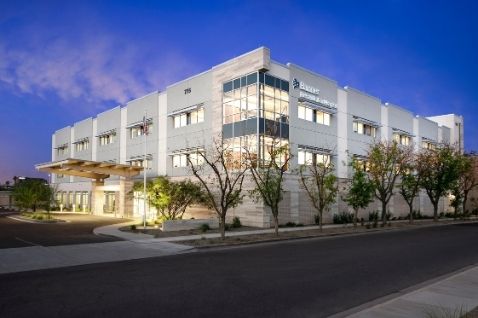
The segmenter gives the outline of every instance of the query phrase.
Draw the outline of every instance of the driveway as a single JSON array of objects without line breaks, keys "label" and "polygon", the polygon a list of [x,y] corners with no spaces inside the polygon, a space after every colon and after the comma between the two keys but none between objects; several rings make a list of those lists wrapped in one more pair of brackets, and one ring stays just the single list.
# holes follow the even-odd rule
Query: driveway
[{"label": "driveway", "polygon": [[51,246],[72,244],[93,243],[117,241],[122,240],[114,237],[94,235],[93,229],[101,226],[124,222],[128,220],[86,215],[58,215],[54,217],[69,221],[60,223],[30,223],[14,220],[5,215],[0,215],[0,249],[33,246]]}]

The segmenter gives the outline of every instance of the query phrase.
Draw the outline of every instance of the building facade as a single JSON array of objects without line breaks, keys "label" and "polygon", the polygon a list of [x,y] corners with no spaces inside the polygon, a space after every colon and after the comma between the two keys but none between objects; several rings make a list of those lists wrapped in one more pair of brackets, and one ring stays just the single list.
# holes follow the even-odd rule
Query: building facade
[{"label": "building facade", "polygon": [[[440,143],[455,143],[463,147],[463,118],[453,114],[426,118],[417,115],[399,106],[388,103],[350,87],[341,87],[333,80],[291,63],[285,65],[271,60],[269,49],[262,47],[213,67],[209,70],[169,86],[164,91],[152,93],[57,131],[52,135],[52,162],[73,158],[146,167],[147,177],[165,175],[175,178],[191,177],[186,159],[199,160],[197,152],[208,148],[216,137],[227,139],[238,154],[246,143],[261,158],[267,159],[267,146],[273,139],[289,145],[293,156],[289,169],[293,171],[301,164],[318,160],[329,160],[335,164],[337,175],[343,183],[351,174],[349,163],[352,157],[364,158],[369,145],[375,140],[394,140],[403,145],[413,145],[417,149],[433,147]],[[53,174],[52,181],[58,188],[58,198],[66,209],[78,211],[91,211],[96,214],[130,217],[140,217],[143,213],[140,195],[131,194],[131,184],[121,186],[123,177],[110,177],[100,186],[103,193],[103,209],[91,207],[92,181],[81,177]],[[281,205],[280,222],[313,223],[315,211],[309,203],[305,193],[299,187],[297,177],[291,172],[286,178],[284,199]],[[245,202],[230,213],[230,217],[239,216],[243,224],[262,227],[271,226],[271,215],[262,204],[246,198]],[[404,201],[396,194],[389,204],[391,213],[396,216],[409,212]],[[417,207],[424,213],[430,213],[432,208],[423,192],[417,200]],[[331,219],[333,214],[349,209],[340,199],[326,218]],[[378,203],[372,203],[365,213],[380,209]],[[119,216],[119,205],[127,204],[128,208],[123,207]],[[143,129],[147,120],[148,134]],[[444,201],[441,210],[448,208]]]}]

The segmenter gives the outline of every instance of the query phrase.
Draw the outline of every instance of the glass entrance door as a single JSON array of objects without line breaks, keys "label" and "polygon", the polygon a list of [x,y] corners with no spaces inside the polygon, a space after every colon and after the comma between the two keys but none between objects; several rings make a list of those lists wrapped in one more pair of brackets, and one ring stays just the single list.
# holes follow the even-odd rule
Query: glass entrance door
[{"label": "glass entrance door", "polygon": [[115,192],[111,191],[106,191],[104,192],[105,198],[103,212],[106,213],[115,213],[116,209],[115,194]]}]

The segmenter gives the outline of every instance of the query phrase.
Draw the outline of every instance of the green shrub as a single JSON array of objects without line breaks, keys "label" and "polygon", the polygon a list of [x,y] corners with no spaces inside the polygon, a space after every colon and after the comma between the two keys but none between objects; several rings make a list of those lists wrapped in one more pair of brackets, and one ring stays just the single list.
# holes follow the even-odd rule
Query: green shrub
[{"label": "green shrub", "polygon": [[242,227],[241,221],[240,221],[239,217],[234,217],[232,221],[232,225],[231,223],[232,228],[238,228]]},{"label": "green shrub", "polygon": [[232,229],[232,225],[227,223],[225,225],[225,230],[228,231]]},{"label": "green shrub", "polygon": [[336,224],[347,224],[353,222],[354,214],[352,213],[347,212],[343,211],[338,214],[334,214],[333,219],[333,223]]},{"label": "green shrub", "polygon": [[130,230],[135,231],[137,228],[136,224],[132,224],[131,226],[130,224]]},{"label": "green shrub", "polygon": [[209,224],[205,223],[203,225],[202,223],[199,227],[199,229],[202,230],[200,231],[204,233],[210,230],[210,228]]},{"label": "green shrub", "polygon": [[296,227],[297,226],[295,222],[288,222],[284,225],[287,227]]},{"label": "green shrub", "polygon": [[379,212],[377,211],[372,211],[374,212],[369,212],[368,218],[369,222],[373,222],[378,221],[379,216]]},{"label": "green shrub", "polygon": [[314,223],[317,225],[321,224],[320,223],[320,216],[319,214],[315,214],[314,217]]}]

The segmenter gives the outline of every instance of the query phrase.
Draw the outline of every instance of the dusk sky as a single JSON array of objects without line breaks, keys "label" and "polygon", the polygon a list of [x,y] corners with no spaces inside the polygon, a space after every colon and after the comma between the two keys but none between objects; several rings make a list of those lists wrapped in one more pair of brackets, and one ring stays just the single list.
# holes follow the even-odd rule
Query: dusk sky
[{"label": "dusk sky", "polygon": [[292,62],[338,81],[340,86],[348,85],[422,115],[456,113],[465,116],[465,145],[467,150],[478,150],[478,1],[218,1],[99,1],[95,3],[84,1],[0,1],[0,183],[16,175],[47,176],[34,171],[34,164],[51,161],[51,135],[56,130],[155,90],[162,90],[168,85],[209,68],[226,60],[261,46],[270,47],[272,59],[283,63]]}]

